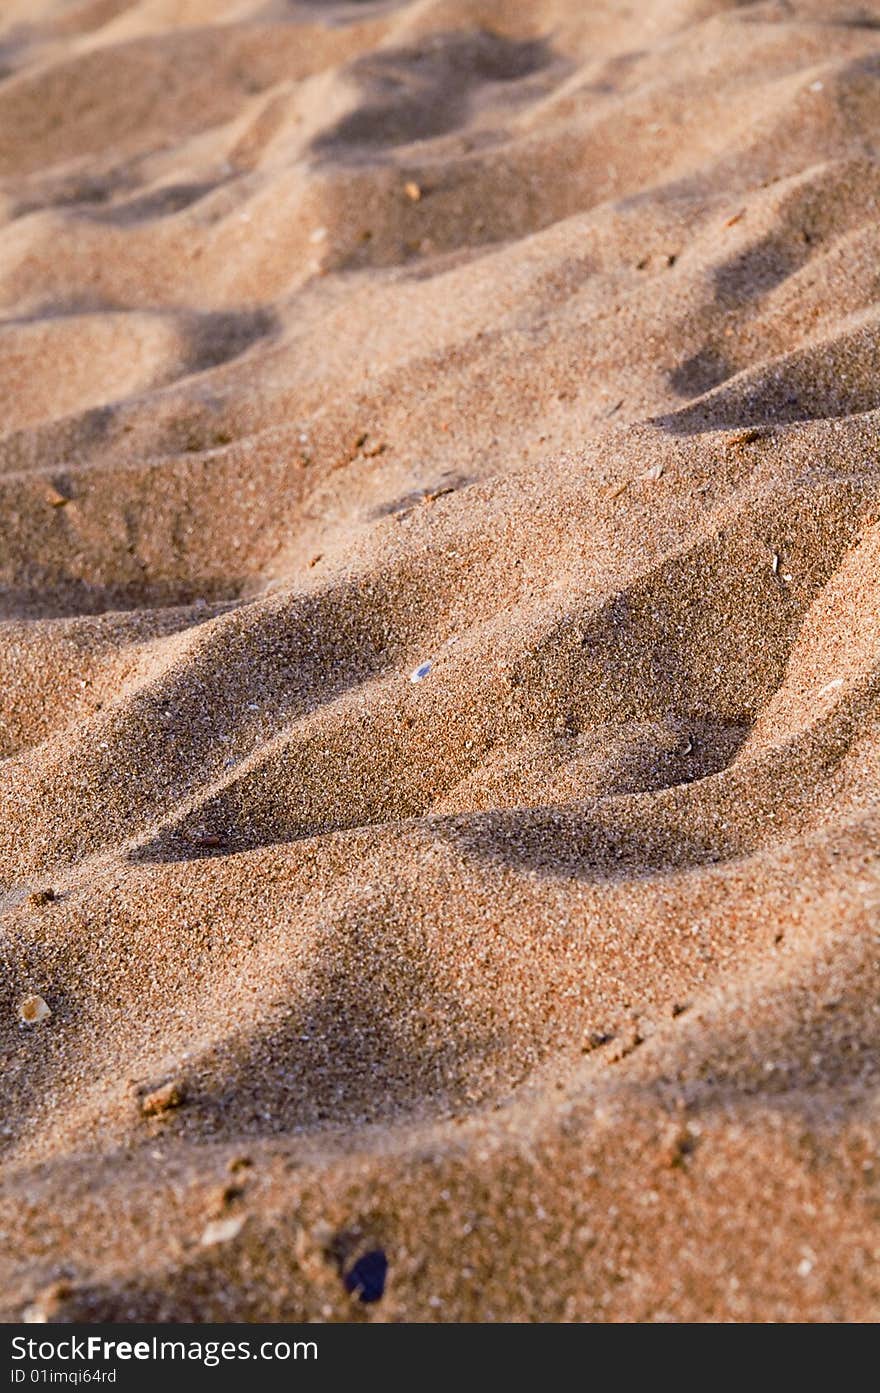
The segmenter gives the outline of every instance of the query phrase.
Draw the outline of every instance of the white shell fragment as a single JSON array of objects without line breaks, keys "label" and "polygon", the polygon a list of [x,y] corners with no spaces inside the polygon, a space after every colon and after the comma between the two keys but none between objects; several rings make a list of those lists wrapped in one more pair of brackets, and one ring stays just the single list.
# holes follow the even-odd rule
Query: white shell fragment
[{"label": "white shell fragment", "polygon": [[432,664],[429,660],[416,667],[410,675],[410,682],[415,683],[422,681],[430,672],[432,668]]},{"label": "white shell fragment", "polygon": [[201,1243],[204,1247],[231,1241],[238,1236],[244,1224],[246,1215],[238,1215],[227,1218],[215,1220],[208,1223],[201,1236]]},{"label": "white shell fragment", "polygon": [[40,995],[29,995],[20,1002],[18,1009],[19,1018],[22,1024],[30,1026],[40,1023],[50,1017],[52,1012],[46,1001]]},{"label": "white shell fragment", "polygon": [[825,684],[817,693],[818,698],[824,698],[840,688],[843,684],[843,678],[836,678]]}]

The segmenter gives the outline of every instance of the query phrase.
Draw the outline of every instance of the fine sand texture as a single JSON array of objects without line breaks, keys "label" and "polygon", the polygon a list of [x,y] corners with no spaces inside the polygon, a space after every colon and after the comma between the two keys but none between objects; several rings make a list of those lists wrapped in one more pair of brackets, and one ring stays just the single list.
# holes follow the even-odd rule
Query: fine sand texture
[{"label": "fine sand texture", "polygon": [[5,0],[0,43],[0,1317],[36,1321],[873,1321],[880,1307],[880,3],[832,0]]}]

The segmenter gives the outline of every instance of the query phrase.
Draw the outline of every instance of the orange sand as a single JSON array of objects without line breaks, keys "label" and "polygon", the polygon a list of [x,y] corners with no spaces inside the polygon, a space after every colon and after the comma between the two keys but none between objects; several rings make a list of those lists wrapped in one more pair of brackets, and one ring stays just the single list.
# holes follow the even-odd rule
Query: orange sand
[{"label": "orange sand", "polygon": [[[607,1320],[871,1320],[880,1315],[880,810],[880,2],[701,0],[348,0],[6,0],[0,35],[0,1058],[2,1062],[0,1312],[6,1319]],[[344,1288],[352,1261],[379,1248],[389,1261],[384,1297],[366,1306]]]}]

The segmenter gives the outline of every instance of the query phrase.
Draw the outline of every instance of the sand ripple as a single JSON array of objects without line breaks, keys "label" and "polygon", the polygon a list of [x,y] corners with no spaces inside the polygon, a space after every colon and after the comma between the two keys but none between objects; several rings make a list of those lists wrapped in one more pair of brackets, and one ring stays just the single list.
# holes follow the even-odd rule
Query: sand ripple
[{"label": "sand ripple", "polygon": [[[876,1318],[880,699],[880,165],[880,7],[809,1],[654,0],[643,5],[458,0],[39,4],[8,5],[0,36],[0,901],[4,1315],[75,1319],[855,1320]],[[389,1270],[382,1300],[364,1306],[345,1279],[359,1254],[382,1251]],[[52,1015],[23,1027],[18,1005],[41,996]]]}]

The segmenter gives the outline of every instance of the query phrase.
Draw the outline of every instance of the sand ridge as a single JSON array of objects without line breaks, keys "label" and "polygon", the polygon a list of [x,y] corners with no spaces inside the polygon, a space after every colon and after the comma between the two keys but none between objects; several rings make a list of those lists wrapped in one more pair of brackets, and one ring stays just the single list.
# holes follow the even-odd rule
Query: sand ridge
[{"label": "sand ridge", "polygon": [[[0,1159],[0,1314],[37,1320],[876,1320],[878,1240],[880,464],[878,349],[880,6],[797,0],[654,0],[646,5],[500,0],[189,0],[7,5],[0,35]],[[358,1257],[379,1251],[389,1264],[381,1300],[362,1303],[349,1278]],[[35,996],[52,1014],[26,1025],[18,1008]]]}]

